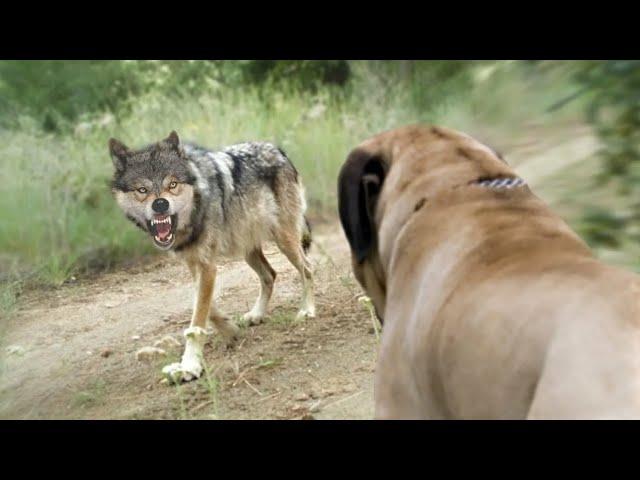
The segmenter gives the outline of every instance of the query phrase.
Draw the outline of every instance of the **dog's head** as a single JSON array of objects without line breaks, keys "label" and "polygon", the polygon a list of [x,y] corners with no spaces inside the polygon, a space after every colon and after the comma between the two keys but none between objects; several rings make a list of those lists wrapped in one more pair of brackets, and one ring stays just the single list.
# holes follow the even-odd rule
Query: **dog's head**
[{"label": "dog's head", "polygon": [[176,132],[172,132],[167,138],[139,150],[130,150],[121,142],[113,138],[109,139],[109,149],[115,169],[112,188],[115,199],[128,218],[151,236],[155,245],[160,249],[167,250],[174,245],[177,233],[187,226],[194,206],[194,188],[195,178],[191,172],[185,155]]},{"label": "dog's head", "polygon": [[466,135],[445,128],[412,125],[381,133],[362,143],[350,153],[339,174],[338,185],[339,214],[341,223],[351,248],[353,270],[357,279],[371,299],[381,320],[386,301],[385,256],[379,246],[391,244],[409,217],[422,208],[430,194],[437,190],[464,186],[476,179],[513,174],[506,163],[495,151]]}]

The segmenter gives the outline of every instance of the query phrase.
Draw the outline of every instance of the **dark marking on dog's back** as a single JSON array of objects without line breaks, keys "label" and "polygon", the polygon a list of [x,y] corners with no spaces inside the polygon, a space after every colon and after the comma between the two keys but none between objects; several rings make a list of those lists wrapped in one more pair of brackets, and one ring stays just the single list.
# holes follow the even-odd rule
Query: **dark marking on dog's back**
[{"label": "dark marking on dog's back", "polygon": [[427,199],[423,197],[415,204],[414,209],[413,211],[416,212],[422,208],[425,204],[427,201]]},{"label": "dark marking on dog's back", "polygon": [[448,139],[450,138],[448,134],[436,127],[431,127],[431,129],[430,130],[432,134],[439,138],[444,139]]},{"label": "dark marking on dog's back", "polygon": [[472,160],[473,159],[473,155],[465,148],[461,147],[457,147],[456,149],[456,153],[460,156],[468,160]]}]

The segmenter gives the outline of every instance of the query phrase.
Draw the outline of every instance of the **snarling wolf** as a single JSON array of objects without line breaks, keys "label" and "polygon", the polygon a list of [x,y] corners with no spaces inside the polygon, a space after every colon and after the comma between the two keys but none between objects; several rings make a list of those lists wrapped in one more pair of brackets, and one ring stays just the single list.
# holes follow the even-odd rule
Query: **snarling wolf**
[{"label": "snarling wolf", "polygon": [[118,204],[131,221],[150,236],[157,248],[174,253],[185,260],[196,284],[195,301],[190,327],[185,330],[186,346],[181,361],[167,366],[162,370],[173,382],[188,381],[199,377],[203,370],[202,351],[206,338],[206,324],[208,318],[228,342],[233,342],[239,334],[239,328],[212,304],[217,260],[221,257],[243,257],[259,277],[261,286],[259,296],[254,306],[243,318],[250,324],[259,323],[266,314],[276,274],[263,254],[261,245],[272,240],[300,273],[303,294],[302,305],[297,318],[315,317],[311,263],[306,255],[311,241],[311,232],[304,214],[306,206],[301,179],[292,163],[283,151],[271,143],[255,142],[237,144],[215,151],[182,142],[174,131],[166,139],[137,150],[131,150],[115,138],[109,139],[109,148],[115,170],[111,189]]}]

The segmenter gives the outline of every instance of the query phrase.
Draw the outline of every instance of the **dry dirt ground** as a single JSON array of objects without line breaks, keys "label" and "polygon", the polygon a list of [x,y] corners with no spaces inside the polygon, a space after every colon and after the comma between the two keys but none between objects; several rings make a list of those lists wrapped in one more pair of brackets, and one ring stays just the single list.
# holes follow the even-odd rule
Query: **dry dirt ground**
[{"label": "dry dirt ground", "polygon": [[[113,419],[365,419],[373,417],[373,374],[379,337],[369,312],[357,299],[362,294],[351,273],[347,242],[337,222],[316,227],[311,255],[316,274],[317,318],[298,323],[293,320],[299,303],[300,287],[297,272],[272,245],[264,253],[278,273],[269,318],[261,325],[243,328],[244,336],[234,349],[226,350],[215,333],[205,349],[207,372],[200,380],[177,387],[162,383],[161,366],[179,359],[192,305],[192,283],[186,267],[166,257],[54,290],[26,292],[16,313],[6,320],[2,372],[0,379],[0,418]],[[545,191],[545,179],[574,162],[582,161],[597,148],[589,131],[573,128],[570,133],[530,135],[539,141],[493,142],[544,199],[553,204],[552,192]],[[249,310],[258,292],[258,278],[242,260],[224,263],[219,270],[215,299],[221,310],[234,317]],[[167,335],[177,339],[181,345],[168,350],[168,356],[145,363],[137,360],[134,352],[145,346],[150,346]],[[5,354],[7,346],[21,347],[17,353]]]},{"label": "dry dirt ground", "polygon": [[[360,293],[351,273],[346,239],[336,224],[317,227],[311,256],[316,272],[317,318],[299,322],[294,321],[300,297],[300,286],[297,272],[273,245],[264,252],[278,274],[271,304],[271,315],[263,324],[244,328],[244,336],[234,349],[226,350],[215,332],[205,350],[208,373],[200,380],[177,387],[162,383],[161,366],[179,358],[182,346],[167,350],[169,355],[146,362],[137,361],[135,351],[168,335],[184,344],[181,333],[188,324],[192,305],[192,283],[187,267],[166,257],[148,264],[102,276],[93,281],[46,292],[27,293],[18,312],[8,322],[6,344],[22,347],[25,351],[6,356],[1,391],[0,418],[165,419],[213,418],[232,419],[371,418],[373,414],[373,374],[377,337],[368,309],[356,300]],[[258,278],[242,260],[224,263],[219,270],[215,298],[219,308],[232,316],[249,311],[258,292]]]}]

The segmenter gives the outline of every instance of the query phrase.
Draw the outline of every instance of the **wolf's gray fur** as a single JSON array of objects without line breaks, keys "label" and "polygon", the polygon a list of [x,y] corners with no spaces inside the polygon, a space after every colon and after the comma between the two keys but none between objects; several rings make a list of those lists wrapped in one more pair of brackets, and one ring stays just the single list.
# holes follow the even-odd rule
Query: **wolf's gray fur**
[{"label": "wolf's gray fur", "polygon": [[260,295],[253,309],[244,316],[251,324],[260,321],[265,314],[275,278],[275,273],[262,253],[263,242],[274,241],[300,273],[303,290],[303,304],[299,316],[311,317],[315,315],[310,264],[305,254],[311,240],[309,225],[304,215],[306,207],[302,183],[297,171],[285,153],[274,144],[262,142],[241,143],[213,151],[190,143],[181,144],[176,133],[172,132],[166,139],[138,150],[131,150],[115,139],[110,139],[109,146],[115,169],[112,189],[117,202],[131,221],[150,234],[156,246],[164,250],[171,250],[186,260],[197,284],[196,303],[190,329],[193,338],[184,355],[182,363],[169,372],[173,378],[191,379],[200,376],[201,366],[194,360],[193,352],[202,350],[199,344],[204,320],[208,315],[221,332],[231,337],[237,333],[237,328],[211,304],[216,261],[220,257],[243,257],[259,276],[261,283]]}]

